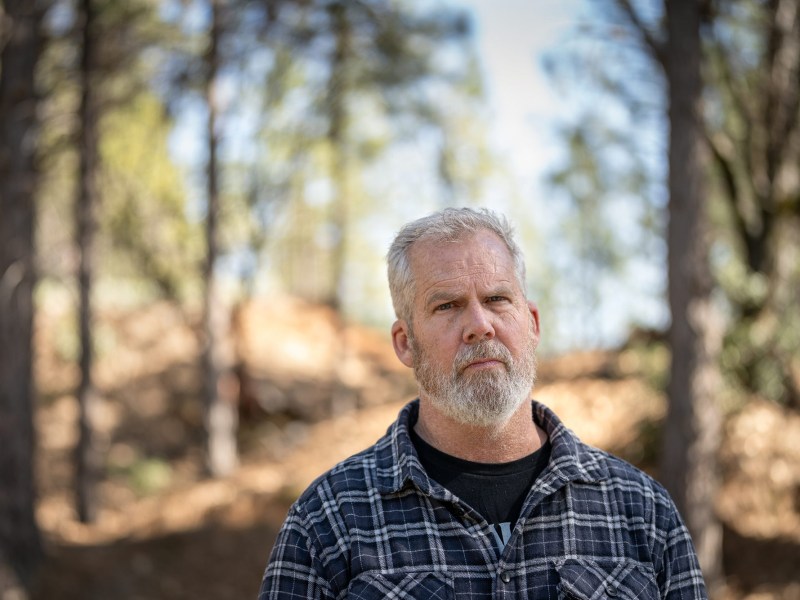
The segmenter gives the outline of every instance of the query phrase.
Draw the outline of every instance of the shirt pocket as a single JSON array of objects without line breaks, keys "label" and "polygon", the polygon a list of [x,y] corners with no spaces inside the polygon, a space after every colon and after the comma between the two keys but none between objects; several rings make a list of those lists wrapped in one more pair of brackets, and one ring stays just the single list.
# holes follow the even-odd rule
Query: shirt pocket
[{"label": "shirt pocket", "polygon": [[374,600],[388,598],[401,600],[406,599],[420,600],[424,599],[437,600],[454,600],[453,587],[451,577],[444,573],[437,572],[433,573],[364,573],[351,580],[346,597],[349,600]]},{"label": "shirt pocket", "polygon": [[643,600],[660,598],[660,593],[652,570],[646,565],[629,560],[619,561],[604,561],[600,562],[582,559],[567,559],[556,564],[559,580],[558,591],[560,600],[595,600],[606,599],[627,600],[638,599]]}]

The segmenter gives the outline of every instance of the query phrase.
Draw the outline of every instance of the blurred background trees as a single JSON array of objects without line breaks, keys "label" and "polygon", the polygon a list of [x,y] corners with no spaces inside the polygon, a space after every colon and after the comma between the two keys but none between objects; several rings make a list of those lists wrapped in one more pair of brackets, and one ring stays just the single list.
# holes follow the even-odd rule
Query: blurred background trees
[{"label": "blurred background trees", "polygon": [[[400,140],[413,145],[424,134],[448,143],[431,142],[432,154],[460,141],[454,118],[470,123],[468,81],[476,78],[466,15],[456,9],[428,11],[420,4],[232,0],[137,2],[55,0],[49,3],[2,2],[0,89],[2,224],[0,274],[2,278],[2,436],[9,449],[2,461],[2,565],[26,584],[41,552],[34,520],[32,354],[35,264],[39,264],[42,311],[65,302],[73,307],[75,333],[65,350],[78,367],[75,389],[80,414],[74,466],[75,509],[81,521],[93,521],[95,487],[103,477],[108,441],[95,423],[103,408],[93,379],[98,352],[97,311],[162,299],[179,306],[201,342],[207,464],[212,475],[228,473],[236,464],[237,385],[231,328],[238,303],[256,294],[267,269],[287,292],[341,307],[354,279],[349,267],[363,250],[360,227],[383,210],[363,178],[389,148]],[[175,138],[176,118],[194,121],[204,137]],[[461,186],[459,160],[447,160],[447,186]],[[452,99],[452,112],[433,101],[437,92]]]},{"label": "blurred background trees", "polygon": [[[93,380],[96,360],[115,351],[95,315],[165,302],[175,307],[199,343],[194,361],[204,382],[186,421],[198,430],[210,474],[228,474],[237,465],[237,410],[249,384],[241,353],[242,320],[252,299],[287,295],[330,308],[338,328],[331,343],[329,413],[352,406],[349,322],[383,326],[391,317],[382,256],[398,225],[445,205],[488,205],[511,214],[531,255],[532,289],[553,332],[569,331],[569,343],[554,332],[546,341],[550,351],[611,345],[601,317],[624,294],[618,282],[626,278],[666,316],[669,296],[673,334],[666,337],[666,318],[641,323],[672,345],[674,360],[662,471],[696,536],[713,515],[694,517],[692,505],[710,508],[713,485],[698,495],[689,480],[714,482],[718,424],[712,411],[733,409],[753,394],[800,408],[800,124],[800,11],[793,0],[670,2],[591,1],[569,42],[551,51],[546,66],[572,117],[562,124],[544,198],[497,198],[507,166],[492,144],[483,70],[469,13],[456,3],[317,0],[55,0],[31,2],[2,1],[0,76],[0,437],[8,449],[0,457],[0,561],[26,582],[41,552],[33,516],[32,350],[33,312],[67,314],[59,352],[76,367],[70,390],[82,408],[75,464],[76,515],[91,521],[94,489],[107,474],[108,438],[96,420],[106,402]],[[268,340],[265,360],[289,351],[277,340]],[[719,543],[704,560],[713,576]],[[692,64],[697,71],[689,86],[681,78]],[[697,48],[692,45],[675,37],[696,32]]]},{"label": "blurred background trees", "polygon": [[[712,232],[710,260],[727,327],[722,365],[742,389],[759,392],[777,401],[795,405],[796,361],[786,349],[799,347],[792,327],[777,327],[778,320],[794,318],[797,295],[797,142],[798,12],[793,2],[709,1],[698,3],[701,20],[703,94],[702,107]],[[655,55],[666,39],[664,7],[657,3],[646,6],[624,1],[592,3],[595,23],[584,22],[583,37],[548,59],[555,82],[567,92],[576,93],[575,83],[592,86],[593,105],[582,106],[565,137],[572,149],[578,140],[598,139],[598,131],[606,131],[603,141],[590,147],[590,160],[568,162],[576,167],[571,177],[600,170],[611,184],[609,193],[629,199],[632,189],[639,190],[637,202],[650,206],[641,212],[642,231],[664,222],[666,194],[664,164],[652,159],[665,154],[669,121],[666,110],[666,82],[658,65],[666,54]],[[579,197],[564,172],[554,175],[555,183],[568,191],[571,198]],[[626,134],[620,145],[619,133],[637,126],[636,135]]]}]

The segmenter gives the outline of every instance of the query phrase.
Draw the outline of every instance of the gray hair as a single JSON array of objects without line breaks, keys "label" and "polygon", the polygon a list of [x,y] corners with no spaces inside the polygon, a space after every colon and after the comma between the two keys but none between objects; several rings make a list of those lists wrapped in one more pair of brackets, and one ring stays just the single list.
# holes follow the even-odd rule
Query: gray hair
[{"label": "gray hair", "polygon": [[525,263],[521,250],[514,240],[514,233],[506,218],[487,209],[455,208],[447,208],[440,211],[411,222],[401,228],[390,247],[387,257],[388,277],[391,296],[396,317],[411,322],[415,289],[415,283],[410,263],[409,254],[414,244],[421,240],[440,242],[457,241],[469,234],[484,230],[494,233],[501,239],[507,248],[514,262],[516,275],[523,294],[525,293]]}]

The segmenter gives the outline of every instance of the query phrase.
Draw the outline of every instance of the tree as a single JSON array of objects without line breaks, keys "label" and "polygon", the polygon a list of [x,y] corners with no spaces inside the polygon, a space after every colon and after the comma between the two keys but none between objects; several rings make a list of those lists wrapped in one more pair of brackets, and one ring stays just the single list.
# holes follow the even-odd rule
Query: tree
[{"label": "tree", "polygon": [[79,163],[78,187],[75,204],[76,227],[75,232],[79,258],[78,273],[79,304],[78,313],[80,354],[79,358],[80,378],[76,395],[79,407],[79,437],[75,456],[76,476],[76,506],[79,519],[83,522],[94,521],[94,489],[101,467],[101,458],[98,450],[91,419],[97,399],[92,376],[93,356],[92,323],[93,314],[91,301],[95,271],[94,245],[98,197],[99,145],[99,102],[97,70],[97,11],[94,0],[81,0],[82,38],[80,69],[80,82],[81,94],[78,135]]},{"label": "tree", "polygon": [[144,31],[153,14],[141,3],[131,2],[123,5],[105,0],[81,0],[78,12],[80,60],[73,70],[67,65],[63,75],[76,77],[80,98],[75,124],[75,141],[79,164],[75,200],[75,245],[79,257],[77,279],[79,295],[78,313],[79,361],[80,376],[76,393],[79,407],[79,439],[75,450],[76,488],[76,506],[79,519],[87,523],[94,519],[94,488],[102,473],[103,461],[100,445],[92,421],[99,398],[93,379],[94,350],[93,345],[93,296],[98,264],[96,243],[100,206],[102,169],[101,152],[102,123],[106,114],[113,108],[129,102],[144,88],[144,81],[135,65],[150,42]]},{"label": "tree", "polygon": [[181,172],[174,163],[168,147],[169,135],[174,125],[160,99],[151,90],[143,90],[126,103],[108,111],[103,118],[100,157],[103,169],[100,184],[103,201],[99,216],[96,251],[101,258],[99,276],[136,280],[148,284],[153,294],[183,306],[190,294],[199,288],[200,275],[195,269],[202,259],[203,243],[202,225],[187,218],[187,195]]},{"label": "tree", "polygon": [[38,94],[34,78],[42,47],[41,26],[45,10],[43,3],[24,0],[4,0],[0,15],[2,23],[0,65],[0,437],[3,441],[3,450],[0,454],[0,595],[14,588],[3,575],[8,571],[26,587],[30,586],[42,555],[41,541],[35,518],[34,437],[33,414],[35,392],[32,377],[32,349],[34,310],[33,292],[36,281],[34,239],[36,204],[35,200],[39,177],[36,160],[39,122],[37,114]]},{"label": "tree", "polygon": [[722,200],[719,241],[725,257],[719,266],[721,284],[734,308],[732,326],[726,339],[724,365],[747,390],[800,408],[800,367],[796,350],[800,342],[800,296],[796,293],[800,282],[800,166],[800,11],[793,0],[714,2],[713,19],[705,36],[709,76],[714,85],[708,91],[705,135],[711,149],[718,183],[716,195]]},{"label": "tree", "polygon": [[664,433],[664,449],[661,459],[661,477],[672,495],[692,534],[707,583],[712,589],[721,582],[721,526],[715,514],[714,504],[718,487],[717,457],[720,441],[719,382],[718,361],[723,328],[712,299],[713,282],[710,269],[707,191],[701,101],[702,93],[700,28],[701,24],[700,5],[694,0],[671,0],[665,3],[668,40],[663,48],[651,41],[654,54],[662,59],[668,87],[670,132],[669,137],[668,297],[672,318],[668,338],[672,354],[668,393],[668,407]]},{"label": "tree", "polygon": [[[346,383],[351,354],[346,333],[345,299],[349,297],[348,263],[352,256],[356,226],[367,204],[359,173],[364,164],[376,158],[388,140],[382,139],[367,127],[358,127],[359,118],[373,110],[390,121],[416,120],[420,124],[432,125],[444,131],[444,116],[437,113],[419,90],[437,80],[447,79],[445,72],[435,61],[434,45],[465,39],[467,31],[466,19],[457,11],[423,12],[398,3],[382,0],[357,3],[332,0],[311,8],[311,21],[323,24],[311,33],[312,43],[305,54],[328,73],[319,97],[319,107],[325,122],[325,140],[330,157],[328,178],[331,192],[329,207],[331,277],[327,301],[338,313],[337,359],[332,366],[333,389],[330,412],[342,412],[356,403]],[[303,36],[305,25],[298,32]]]},{"label": "tree", "polygon": [[[183,66],[173,61],[184,87],[177,96],[199,98],[208,109],[204,135],[203,196],[208,199],[205,240],[208,254],[202,268],[205,290],[202,335],[206,423],[209,446],[235,448],[235,419],[233,401],[222,397],[236,391],[229,383],[230,359],[226,331],[231,320],[220,296],[215,264],[234,254],[250,282],[264,253],[263,244],[291,245],[292,260],[272,260],[283,273],[299,275],[296,289],[340,305],[358,223],[371,208],[361,175],[367,165],[394,139],[416,132],[434,120],[428,80],[455,78],[433,63],[433,50],[441,40],[463,39],[466,26],[459,13],[449,11],[427,15],[404,4],[382,0],[354,3],[331,1],[308,3],[289,0],[267,3],[244,0],[199,3],[210,20],[201,33],[188,22],[184,23],[190,42],[202,39],[203,52],[187,53]],[[245,132],[254,151],[229,160],[234,128]],[[224,96],[235,86],[236,111],[225,111]],[[282,204],[290,204],[285,213],[303,215],[287,228]],[[327,263],[332,266],[315,278],[308,270]],[[220,444],[210,441],[217,422]],[[366,111],[375,120],[360,119]],[[397,130],[388,134],[390,120]]]},{"label": "tree", "polygon": [[[441,131],[441,144],[438,150],[437,173],[442,189],[442,198],[440,203],[442,207],[463,205],[479,201],[490,177],[502,168],[488,148],[487,122],[482,117],[484,89],[477,58],[472,56],[466,60],[467,66],[464,75],[442,87],[438,95],[445,110],[438,111],[434,118],[436,125]],[[465,47],[464,54],[469,55],[471,50]]]},{"label": "tree", "polygon": [[211,17],[207,50],[204,58],[206,71],[205,90],[207,112],[206,131],[207,152],[206,181],[207,212],[206,219],[206,257],[204,269],[203,345],[202,364],[205,377],[205,419],[207,466],[212,475],[218,476],[228,474],[238,463],[237,442],[236,438],[237,424],[236,399],[231,386],[231,358],[226,348],[225,334],[229,318],[222,302],[217,275],[215,269],[218,256],[218,215],[220,208],[218,149],[219,133],[218,116],[219,110],[216,86],[220,62],[220,43],[223,32],[223,0],[211,0]]},{"label": "tree", "polygon": [[[561,160],[548,174],[548,182],[555,193],[548,201],[553,221],[559,225],[551,261],[558,275],[547,292],[559,299],[551,310],[563,315],[561,321],[583,321],[583,333],[576,341],[582,348],[588,344],[609,343],[606,319],[598,315],[620,316],[620,308],[636,306],[638,322],[628,326],[660,327],[666,320],[664,263],[665,257],[664,231],[666,219],[666,142],[663,137],[666,119],[663,69],[636,40],[636,36],[612,2],[592,2],[598,12],[579,24],[578,34],[545,55],[543,65],[564,102],[569,104],[570,119],[559,130]],[[623,286],[626,290],[623,299],[614,291]]]},{"label": "tree", "polygon": [[701,72],[703,57],[700,33],[703,6],[695,0],[670,0],[663,3],[665,23],[654,28],[646,23],[628,0],[615,0],[616,5],[640,40],[641,46],[665,75],[669,131],[668,154],[668,296],[671,318],[668,340],[672,356],[667,394],[668,402],[660,476],[673,497],[692,535],[708,586],[714,589],[721,581],[721,527],[713,509],[718,484],[717,456],[720,440],[720,419],[718,397],[721,388],[718,365],[723,326],[712,299],[713,281],[710,268],[706,166],[704,158],[702,107],[703,82]]},{"label": "tree", "polygon": [[[278,6],[293,3],[265,3],[248,0],[208,0],[197,5],[208,15],[208,26],[202,33],[187,22],[183,24],[187,46],[170,58],[174,86],[171,99],[192,97],[201,100],[206,110],[203,143],[206,153],[202,176],[205,201],[204,256],[201,267],[202,311],[199,333],[201,351],[199,361],[203,377],[202,393],[204,441],[207,472],[213,476],[224,476],[238,465],[237,432],[238,426],[236,381],[231,330],[236,311],[230,311],[219,274],[218,262],[232,246],[248,246],[250,240],[230,239],[230,220],[242,222],[241,214],[226,220],[226,213],[233,213],[231,200],[235,200],[224,185],[226,168],[233,168],[221,158],[226,132],[225,114],[220,89],[226,83],[236,82],[245,89],[238,99],[246,99],[253,89],[249,82],[258,70],[248,71],[251,62],[263,65],[270,52],[270,40],[263,38],[275,20]],[[249,229],[243,237],[263,240],[262,234]],[[244,111],[250,108],[243,101],[238,107]],[[239,176],[244,170],[237,164]]]},{"label": "tree", "polygon": [[[724,326],[711,298],[714,286],[709,255],[710,242],[708,188],[709,172],[704,151],[704,124],[701,100],[703,93],[701,27],[708,6],[694,0],[671,0],[645,7],[626,0],[614,0],[605,4],[606,34],[624,60],[622,69],[615,63],[607,66],[608,56],[600,58],[601,67],[596,74],[611,93],[616,93],[634,115],[647,106],[646,92],[652,85],[652,77],[643,85],[628,72],[632,66],[662,74],[655,82],[655,97],[666,99],[666,122],[669,128],[667,148],[667,188],[668,204],[667,247],[668,301],[672,318],[668,338],[672,356],[667,394],[668,402],[660,476],[672,495],[693,537],[708,584],[713,589],[721,580],[721,527],[714,513],[714,501],[718,482],[717,453],[720,440],[720,420],[718,398],[721,387],[718,365]],[[651,106],[661,107],[660,102],[651,102]]]},{"label": "tree", "polygon": [[[274,10],[263,15],[253,9],[261,4],[247,5],[247,24],[234,41],[227,42],[226,69],[235,61],[245,65],[243,81],[264,83],[259,95],[267,99],[248,123],[259,123],[258,158],[251,167],[251,189],[241,195],[249,199],[244,207],[254,223],[263,224],[268,216],[271,236],[251,236],[250,256],[263,254],[252,246],[266,242],[290,256],[272,260],[291,290],[345,311],[344,298],[350,296],[347,288],[352,285],[352,260],[361,240],[357,227],[376,206],[366,187],[364,172],[380,158],[391,142],[418,134],[427,125],[439,126],[439,117],[430,101],[433,81],[444,86],[461,76],[436,64],[437,45],[466,39],[466,22],[460,12],[448,10],[437,14],[422,7],[382,0],[355,3],[336,0],[310,3],[288,1],[271,4]],[[332,365],[332,377],[340,382],[331,408],[353,404],[342,373]],[[348,350],[342,319],[342,329],[339,366],[346,367]],[[236,98],[246,101],[254,91],[243,85]],[[225,196],[228,227],[235,197]],[[261,21],[269,22],[252,41],[250,31],[258,29]],[[262,65],[260,73],[246,65]]]},{"label": "tree", "polygon": [[458,10],[426,14],[412,12],[401,5],[383,0],[361,3],[335,1],[324,3],[328,28],[317,35],[317,42],[324,44],[326,37],[330,37],[330,52],[326,61],[329,74],[322,105],[327,122],[327,137],[332,155],[330,175],[332,184],[331,221],[333,229],[331,306],[340,310],[347,295],[345,276],[351,227],[355,212],[353,197],[354,166],[361,158],[358,153],[359,143],[354,132],[353,122],[354,106],[370,96],[379,98],[387,115],[397,120],[410,117],[441,128],[445,118],[416,96],[415,89],[432,80],[447,78],[446,72],[436,65],[431,46],[465,38],[468,29],[465,17]]}]

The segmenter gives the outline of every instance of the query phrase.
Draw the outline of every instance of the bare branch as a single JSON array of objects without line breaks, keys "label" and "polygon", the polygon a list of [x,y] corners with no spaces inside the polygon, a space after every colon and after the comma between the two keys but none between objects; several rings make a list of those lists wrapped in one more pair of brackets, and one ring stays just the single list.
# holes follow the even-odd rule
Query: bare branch
[{"label": "bare branch", "polygon": [[666,53],[663,46],[652,34],[631,5],[630,0],[615,0],[616,5],[625,15],[641,38],[651,57],[661,65],[662,69],[666,70]]},{"label": "bare branch", "polygon": [[786,156],[785,149],[788,140],[797,124],[798,107],[800,106],[800,94],[798,88],[798,80],[800,76],[800,11],[793,2],[778,2],[772,7],[771,28],[767,57],[767,68],[765,72],[769,78],[767,85],[767,101],[765,105],[765,119],[769,134],[766,155],[769,181],[773,183],[780,166],[781,159]]},{"label": "bare branch", "polygon": [[727,194],[725,194],[729,201],[730,208],[734,218],[736,230],[742,240],[746,240],[748,236],[747,224],[740,208],[740,189],[736,181],[733,164],[734,159],[730,150],[733,146],[733,142],[722,133],[712,134],[704,127],[704,132],[706,143],[712,154],[714,161],[720,172]]},{"label": "bare branch", "polygon": [[[756,182],[762,179],[757,176],[757,165],[761,165],[759,149],[763,136],[757,136],[755,130],[759,122],[757,108],[749,98],[755,97],[747,88],[747,79],[735,76],[731,60],[732,52],[727,49],[721,41],[712,34],[709,40],[711,56],[716,59],[713,64],[717,65],[719,86],[723,93],[727,93],[730,99],[729,107],[736,115],[737,121],[743,129],[742,138],[736,144],[728,132],[720,131],[715,134],[707,131],[706,135],[713,152],[721,152],[714,160],[726,159],[730,168],[735,150],[721,153],[723,146],[719,142],[724,139],[724,148],[732,148],[738,145],[738,152],[746,175],[745,180],[753,194],[758,196]],[[741,189],[731,199],[735,212],[741,201]],[[748,235],[746,228],[738,227],[743,236]],[[712,135],[716,135],[715,140],[710,139]]]},{"label": "bare branch", "polygon": [[719,67],[720,82],[723,88],[729,95],[731,99],[733,109],[737,112],[739,117],[743,123],[748,124],[752,122],[755,118],[755,112],[752,107],[751,103],[746,100],[750,94],[748,93],[746,80],[743,78],[738,78],[734,76],[730,60],[726,57],[731,54],[714,35],[709,37],[709,50],[711,55],[716,59],[714,63]]}]

